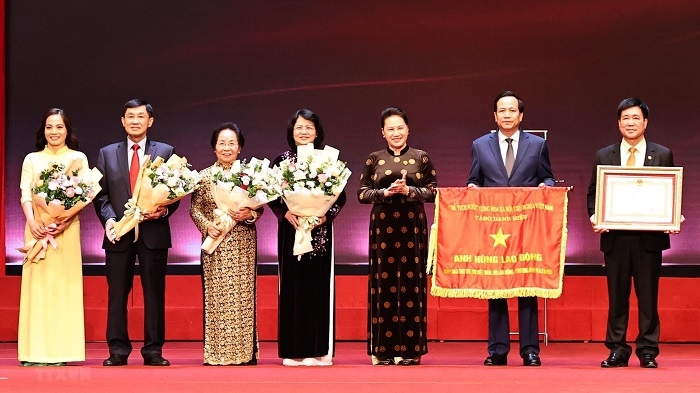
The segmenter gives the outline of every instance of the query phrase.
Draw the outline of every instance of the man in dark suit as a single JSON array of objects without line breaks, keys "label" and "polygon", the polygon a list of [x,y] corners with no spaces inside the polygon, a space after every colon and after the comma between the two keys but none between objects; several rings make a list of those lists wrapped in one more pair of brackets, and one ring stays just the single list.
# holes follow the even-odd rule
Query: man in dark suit
[{"label": "man in dark suit", "polygon": [[[472,160],[469,179],[467,183],[468,188],[483,187],[537,187],[554,186],[555,182],[551,168],[547,146],[544,139],[521,131],[519,127],[523,117],[524,104],[516,94],[509,90],[498,95],[494,102],[494,117],[499,128],[497,132],[488,134],[475,140],[472,145]],[[488,356],[483,363],[488,366],[507,365],[507,356],[510,349],[509,320],[507,299],[489,299],[488,303],[489,307],[489,321]],[[520,352],[524,366],[541,366],[538,327],[538,306],[536,297],[518,297],[518,308]]]},{"label": "man in dark suit", "polygon": [[636,166],[674,166],[671,150],[658,144],[646,141],[644,135],[648,120],[648,105],[636,98],[627,98],[618,105],[618,126],[622,136],[622,141],[606,147],[597,151],[587,197],[587,209],[595,231],[601,233],[600,248],[604,255],[609,304],[605,345],[611,351],[608,358],[601,362],[601,368],[626,367],[633,350],[626,342],[629,313],[629,301],[632,277],[638,302],[639,318],[639,333],[636,339],[636,355],[640,360],[641,368],[658,368],[657,360],[660,328],[658,310],[658,289],[662,260],[662,251],[670,248],[669,234],[657,231],[630,231],[598,229],[595,225],[595,206],[597,165]]},{"label": "man in dark suit", "polygon": [[132,195],[134,181],[145,155],[160,156],[167,160],[174,152],[173,146],[147,139],[147,132],[154,122],[152,105],[142,100],[134,99],[125,103],[121,121],[127,135],[126,140],[106,146],[99,151],[97,167],[103,175],[100,183],[102,190],[94,200],[95,210],[105,229],[103,244],[106,256],[106,274],[108,285],[107,341],[111,355],[103,363],[104,367],[126,365],[132,346],[129,338],[127,324],[127,306],[128,296],[132,288],[136,257],[138,256],[140,273],[144,299],[144,345],[141,352],[145,365],[169,366],[169,361],[162,356],[162,349],[165,339],[165,279],[168,250],[172,245],[168,217],[177,209],[178,203],[163,207],[147,214],[139,225],[139,234],[136,242],[134,229],[119,239],[115,237],[114,224],[123,217],[126,203]]}]

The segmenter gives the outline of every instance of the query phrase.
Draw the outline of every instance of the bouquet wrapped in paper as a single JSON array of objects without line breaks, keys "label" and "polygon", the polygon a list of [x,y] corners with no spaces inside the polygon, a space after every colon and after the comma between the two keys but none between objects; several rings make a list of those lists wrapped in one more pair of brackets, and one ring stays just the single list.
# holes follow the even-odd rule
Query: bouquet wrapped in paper
[{"label": "bouquet wrapped in paper", "polygon": [[231,169],[225,169],[215,166],[212,171],[212,195],[217,207],[214,211],[214,225],[222,232],[217,238],[207,237],[200,248],[210,255],[236,224],[227,211],[237,211],[242,208],[257,209],[261,206],[279,197],[282,191],[272,174],[272,170],[269,166],[269,160],[253,158],[249,162],[237,160],[233,163]]},{"label": "bouquet wrapped in paper", "polygon": [[311,144],[297,146],[297,161],[284,160],[275,167],[282,191],[282,197],[290,212],[299,217],[299,226],[295,234],[293,254],[299,256],[313,250],[311,242],[311,231],[319,222],[319,217],[324,216],[338,198],[344,188],[351,173],[344,162],[338,160],[339,150],[326,145],[323,150],[317,149]]},{"label": "bouquet wrapped in paper", "polygon": [[135,242],[138,237],[138,225],[144,218],[144,214],[153,213],[160,207],[172,204],[193,192],[201,178],[197,171],[189,169],[189,165],[186,158],[173,154],[166,162],[161,156],[152,161],[149,155],[145,156],[139,172],[132,197],[125,205],[126,209],[123,216],[114,226],[116,239],[120,238],[131,230],[136,229]]},{"label": "bouquet wrapped in paper", "polygon": [[[89,204],[100,190],[99,181],[102,177],[100,171],[95,168],[90,169],[82,166],[81,160],[75,159],[66,165],[55,163],[49,164],[48,168],[42,170],[32,185],[32,196],[34,215],[46,228],[55,228],[57,222],[62,222],[71,219],[79,213],[85,206]],[[17,250],[25,254],[24,263],[31,261],[35,263],[44,258],[49,244],[55,249],[59,246],[52,235],[47,233],[42,240],[33,239]]]}]

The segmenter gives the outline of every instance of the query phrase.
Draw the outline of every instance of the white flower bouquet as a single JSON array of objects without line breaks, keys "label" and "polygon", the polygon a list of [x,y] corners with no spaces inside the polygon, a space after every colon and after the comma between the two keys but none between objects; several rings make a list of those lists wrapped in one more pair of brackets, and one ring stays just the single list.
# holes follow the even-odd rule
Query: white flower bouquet
[{"label": "white flower bouquet", "polygon": [[175,202],[193,192],[201,178],[197,171],[189,169],[189,165],[186,158],[174,154],[166,161],[161,157],[157,157],[152,162],[149,155],[144,156],[144,161],[141,166],[132,197],[125,205],[126,209],[124,215],[114,226],[117,240],[132,229],[136,228],[136,239],[138,239],[138,224],[144,219],[144,215],[153,212],[162,206],[166,206]]},{"label": "white flower bouquet", "polygon": [[212,177],[212,194],[217,207],[214,211],[214,224],[222,233],[217,239],[207,236],[200,248],[210,255],[218,246],[226,235],[237,224],[229,215],[228,211],[237,211],[243,208],[257,209],[261,206],[277,198],[281,195],[282,190],[272,173],[268,159],[259,160],[253,157],[249,162],[237,160],[233,163],[231,169],[224,169],[220,167],[214,167]]},{"label": "white flower bouquet", "polygon": [[[72,218],[78,214],[83,208],[89,204],[100,190],[99,181],[103,175],[95,168],[91,169],[83,167],[80,160],[73,160],[67,165],[51,163],[48,168],[42,170],[32,185],[32,196],[34,215],[46,228],[56,228],[56,222],[61,222]],[[33,238],[26,244],[17,250],[25,254],[24,263],[31,261],[35,263],[44,258],[49,244],[55,249],[58,245],[55,238],[48,233],[43,239],[39,240]]]},{"label": "white flower bouquet", "polygon": [[323,150],[313,148],[312,144],[297,146],[297,158],[296,163],[287,159],[279,163],[275,169],[282,192],[282,197],[290,212],[299,217],[299,227],[296,231],[293,254],[299,256],[313,250],[311,242],[311,231],[319,222],[319,217],[323,217],[335,202],[344,188],[351,174],[350,170],[346,167],[346,163],[338,160],[339,151],[327,145]]}]

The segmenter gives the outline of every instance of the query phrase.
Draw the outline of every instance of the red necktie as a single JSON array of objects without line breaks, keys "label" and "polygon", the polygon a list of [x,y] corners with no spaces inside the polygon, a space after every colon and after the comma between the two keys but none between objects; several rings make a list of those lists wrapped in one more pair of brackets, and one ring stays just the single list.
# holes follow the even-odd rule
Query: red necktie
[{"label": "red necktie", "polygon": [[140,167],[138,152],[139,146],[137,143],[132,146],[133,152],[130,169],[130,181],[132,194],[133,194]]}]

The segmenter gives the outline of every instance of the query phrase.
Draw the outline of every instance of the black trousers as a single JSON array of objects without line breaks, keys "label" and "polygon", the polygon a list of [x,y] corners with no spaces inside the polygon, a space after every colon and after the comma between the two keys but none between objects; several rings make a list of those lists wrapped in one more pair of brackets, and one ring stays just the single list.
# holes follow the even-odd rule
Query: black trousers
[{"label": "black trousers", "polygon": [[620,354],[626,358],[631,357],[632,349],[628,343],[626,336],[629,318],[629,300],[633,283],[638,302],[638,315],[639,331],[636,341],[636,355],[640,357],[645,354],[659,355],[659,345],[660,325],[658,311],[658,295],[659,281],[662,262],[662,251],[656,251],[652,252],[645,249],[640,235],[632,233],[626,235],[621,233],[616,236],[614,244],[610,251],[604,254],[605,266],[607,281],[609,305],[605,345],[609,349]]},{"label": "black trousers", "polygon": [[106,251],[106,276],[108,284],[108,312],[106,336],[110,354],[115,354],[128,356],[133,348],[129,339],[127,317],[127,306],[129,294],[132,289],[136,257],[138,257],[144,301],[144,344],[141,350],[142,356],[146,357],[162,353],[162,349],[165,339],[165,283],[168,249],[148,249],[139,238],[136,243],[131,243],[125,252]]},{"label": "black trousers", "polygon": [[[509,320],[507,299],[488,299],[489,311],[489,327],[488,350],[490,355],[500,355],[507,356],[510,350]],[[530,351],[537,354],[540,353],[538,331],[538,305],[536,297],[518,297],[518,304],[519,339],[520,345],[520,356],[523,357],[526,352]]]}]

